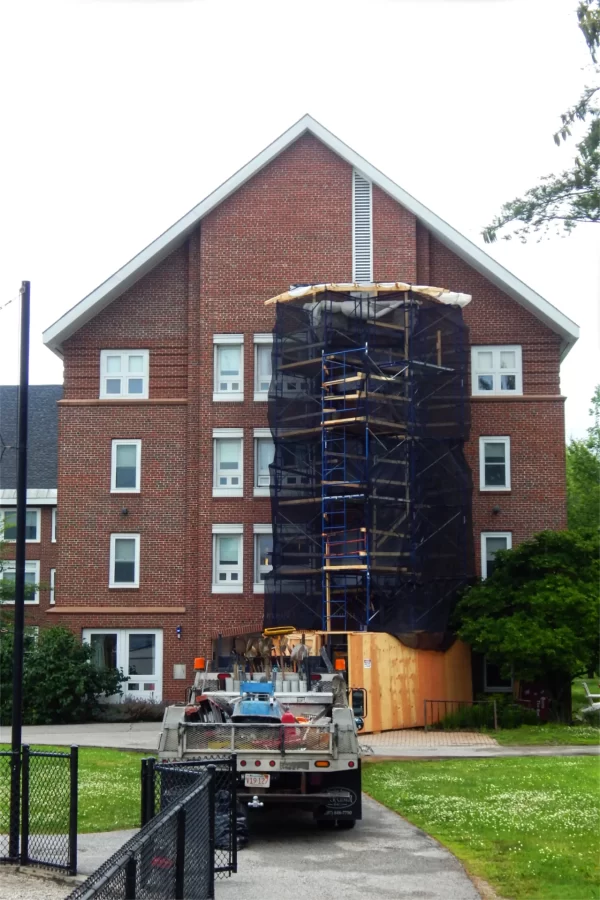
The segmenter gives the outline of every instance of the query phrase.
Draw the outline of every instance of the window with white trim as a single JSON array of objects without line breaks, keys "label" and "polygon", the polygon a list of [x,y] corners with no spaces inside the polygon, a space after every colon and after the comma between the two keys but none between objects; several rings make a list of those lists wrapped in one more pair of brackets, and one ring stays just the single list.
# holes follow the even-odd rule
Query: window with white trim
[{"label": "window with white trim", "polygon": [[213,429],[213,497],[243,497],[243,429],[235,429]]},{"label": "window with white trim", "polygon": [[54,543],[57,541],[57,507],[52,507],[51,524],[51,542]]},{"label": "window with white trim", "polygon": [[273,338],[272,334],[254,334],[254,401],[259,402],[264,402],[268,401],[268,394],[272,376],[272,350]]},{"label": "window with white trim", "polygon": [[110,535],[110,567],[109,588],[138,588],[140,580],[140,534],[123,533]]},{"label": "window with white trim", "polygon": [[111,493],[139,493],[141,481],[141,440],[137,439],[126,440],[116,439],[112,441],[111,462]]},{"label": "window with white trim", "polygon": [[[25,565],[25,604],[30,605],[39,604],[39,590],[33,590],[35,586],[39,585],[40,577],[40,562],[36,560],[26,560]],[[14,560],[2,560],[0,563],[0,578],[4,583],[4,588],[10,591],[11,587],[14,589],[16,574],[15,568],[16,564]],[[14,605],[14,599],[3,599],[2,603]]]},{"label": "window with white trim", "polygon": [[255,428],[254,433],[254,496],[269,496],[271,479],[270,466],[274,459],[274,444],[270,430],[267,428]]},{"label": "window with white trim", "polygon": [[213,539],[213,578],[212,593],[243,593],[243,525],[212,525]]},{"label": "window with white trim", "polygon": [[254,540],[254,580],[253,589],[255,593],[260,593],[264,592],[264,584],[266,576],[272,569],[273,540],[272,525],[255,525],[253,526]]},{"label": "window with white trim", "polygon": [[494,560],[497,552],[503,550],[507,550],[512,548],[512,532],[482,532],[481,537],[481,573],[482,579],[486,579],[493,573],[494,567]]},{"label": "window with white trim", "polygon": [[243,369],[243,347],[244,337],[240,334],[215,334],[213,338],[214,348],[214,383],[213,402],[239,402],[244,400]]},{"label": "window with white trim", "polygon": [[[41,539],[41,510],[27,508],[26,513],[25,537],[27,543],[38,543]],[[0,512],[2,529],[0,531],[0,538],[6,542],[12,543],[16,541],[17,523],[17,514],[16,509],[4,509]]]},{"label": "window with white trim", "polygon": [[520,345],[507,345],[503,346],[471,346],[471,361],[472,395],[522,395],[522,349]]},{"label": "window with white trim", "polygon": [[50,572],[50,582],[49,601],[50,605],[55,605],[55,587],[56,569],[51,567]]},{"label": "window with white trim", "polygon": [[487,436],[480,437],[479,444],[480,486],[480,491],[509,491],[511,487],[510,454],[510,437],[501,437]]},{"label": "window with white trim", "polygon": [[100,354],[100,399],[147,399],[149,395],[149,350],[102,350]]},{"label": "window with white trim", "polygon": [[353,169],[353,194],[352,198],[353,206],[353,282],[364,283],[373,282],[373,239],[372,216],[372,183],[357,171]]}]

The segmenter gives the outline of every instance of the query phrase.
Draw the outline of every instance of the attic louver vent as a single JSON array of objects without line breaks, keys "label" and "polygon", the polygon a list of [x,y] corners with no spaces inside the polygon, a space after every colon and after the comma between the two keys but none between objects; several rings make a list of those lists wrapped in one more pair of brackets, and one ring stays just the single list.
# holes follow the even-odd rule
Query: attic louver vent
[{"label": "attic louver vent", "polygon": [[373,278],[372,253],[372,184],[355,170],[353,170],[353,282],[371,282]]}]

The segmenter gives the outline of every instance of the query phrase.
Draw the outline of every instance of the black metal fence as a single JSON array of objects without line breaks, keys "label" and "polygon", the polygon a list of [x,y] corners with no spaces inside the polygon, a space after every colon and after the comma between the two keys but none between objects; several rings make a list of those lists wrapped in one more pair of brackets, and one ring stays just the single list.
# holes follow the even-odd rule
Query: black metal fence
[{"label": "black metal fence", "polygon": [[[428,731],[430,727],[435,725],[439,727],[443,725],[447,728],[454,728],[465,727],[478,728],[482,727],[498,729],[498,723],[497,704],[495,699],[489,700],[461,701],[457,700],[436,700],[424,699],[424,730]],[[468,708],[472,710],[467,722],[461,720],[461,711]]]},{"label": "black metal fence", "polygon": [[215,795],[215,778],[212,769],[206,768],[196,772],[176,798],[145,824],[137,835],[128,842],[90,877],[70,894],[67,900],[213,900],[215,878],[214,865]]},{"label": "black metal fence", "polygon": [[77,868],[78,747],[71,747],[68,752],[33,751],[25,744],[21,749],[21,797],[20,834],[11,834],[11,823],[18,820],[11,813],[11,800],[10,795],[11,773],[15,759],[12,751],[0,751],[0,862],[39,866],[55,869],[75,875]]},{"label": "black metal fence", "polygon": [[237,815],[237,778],[236,755],[216,759],[202,758],[157,764],[153,758],[142,759],[141,788],[141,821],[143,826],[178,798],[208,770],[213,774],[215,800],[214,845],[214,870],[217,878],[227,877],[237,871],[238,826]]}]

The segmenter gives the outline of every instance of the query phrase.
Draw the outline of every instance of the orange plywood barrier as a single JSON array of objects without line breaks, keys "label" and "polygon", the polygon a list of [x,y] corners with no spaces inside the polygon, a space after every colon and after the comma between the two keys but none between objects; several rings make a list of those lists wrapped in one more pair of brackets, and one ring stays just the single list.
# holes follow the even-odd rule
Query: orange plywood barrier
[{"label": "orange plywood barrier", "polygon": [[353,632],[348,634],[349,683],[351,687],[367,689],[367,711],[363,733],[424,726],[424,700],[472,700],[471,659],[469,647],[458,640],[445,652],[415,649],[406,646],[394,636],[383,633]]}]

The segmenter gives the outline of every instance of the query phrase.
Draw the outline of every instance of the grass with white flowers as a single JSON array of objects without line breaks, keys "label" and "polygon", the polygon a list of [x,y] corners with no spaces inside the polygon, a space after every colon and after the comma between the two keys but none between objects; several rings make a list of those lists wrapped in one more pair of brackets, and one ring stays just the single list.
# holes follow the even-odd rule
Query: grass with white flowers
[{"label": "grass with white flowers", "polygon": [[600,763],[597,757],[527,758],[370,763],[363,766],[363,787],[366,792],[436,838],[456,855],[471,873],[487,880],[504,897],[514,900],[597,900],[600,896],[599,859],[600,835]]}]

